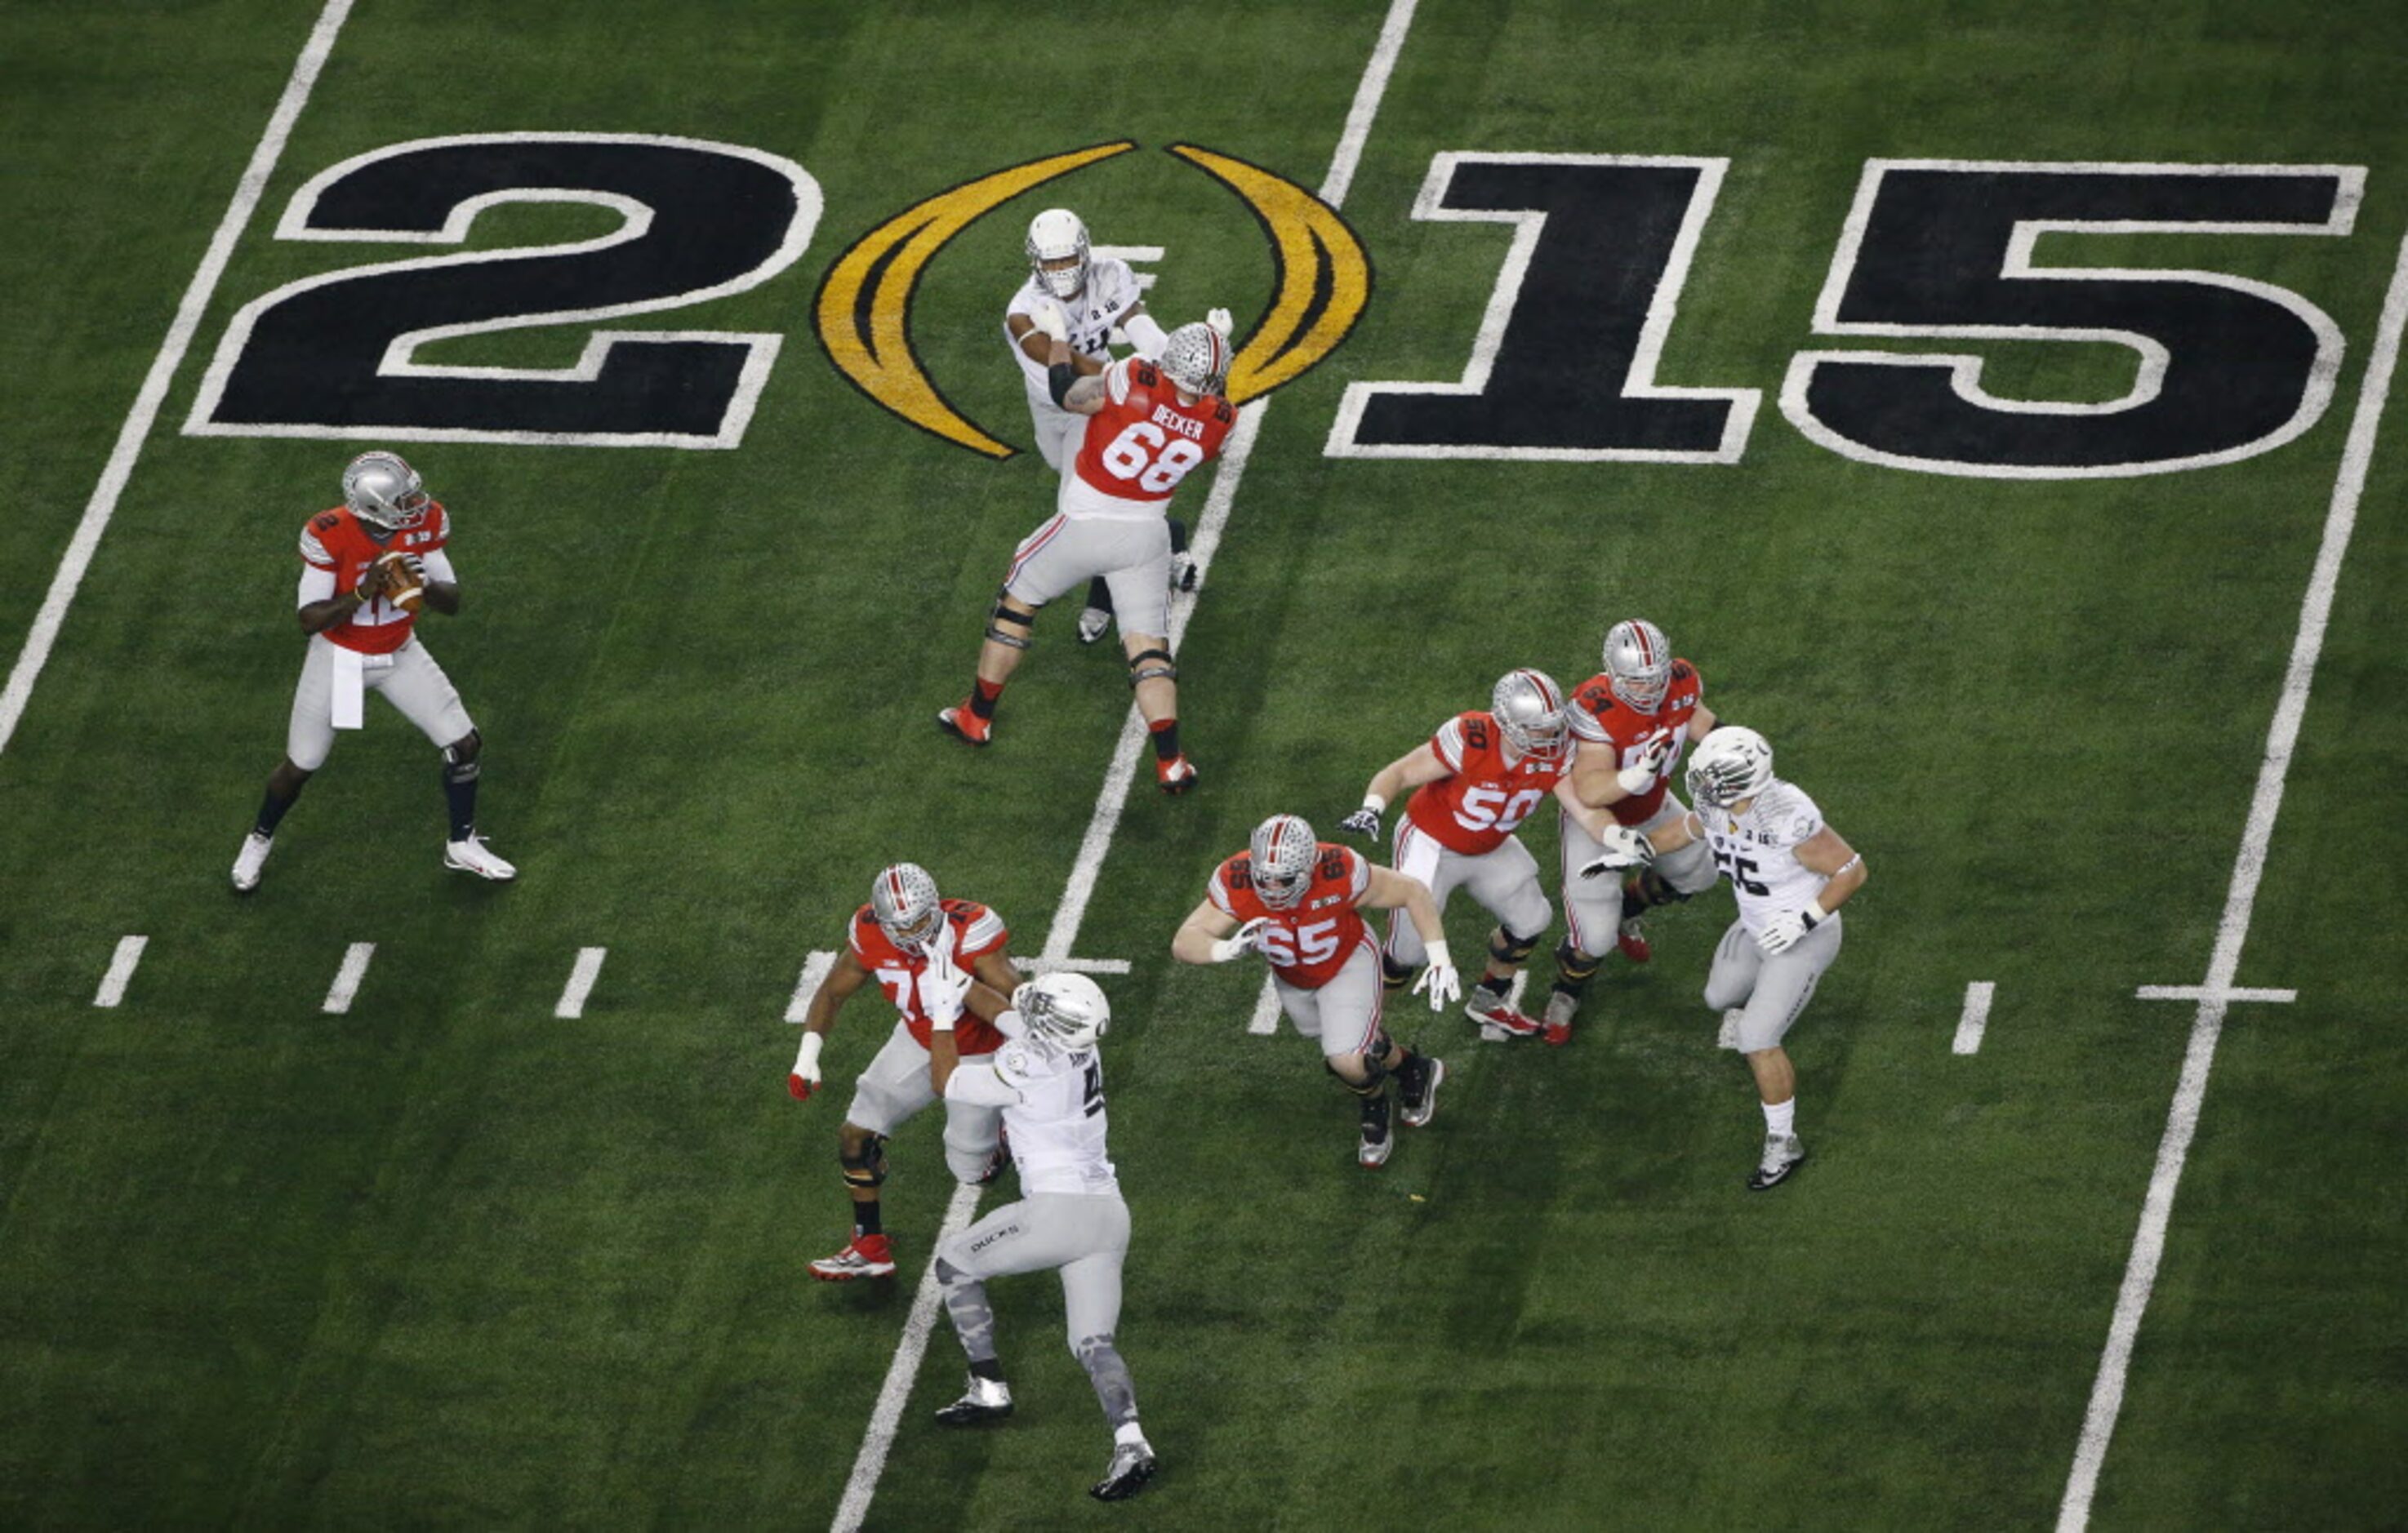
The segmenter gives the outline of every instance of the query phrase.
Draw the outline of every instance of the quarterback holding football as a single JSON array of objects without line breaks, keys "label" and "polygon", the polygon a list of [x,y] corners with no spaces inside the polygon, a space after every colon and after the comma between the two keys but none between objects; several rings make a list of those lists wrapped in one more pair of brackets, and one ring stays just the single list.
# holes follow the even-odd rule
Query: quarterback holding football
[{"label": "quarterback holding football", "polygon": [[341,475],[342,503],[311,518],[300,534],[297,617],[308,645],[290,716],[286,754],[269,778],[258,815],[233,865],[231,881],[237,893],[256,888],[280,821],[332,751],[336,730],[364,727],[364,696],[374,691],[420,728],[440,751],[450,824],[444,865],[494,881],[511,881],[517,869],[488,848],[475,824],[482,741],[456,690],[414,630],[423,609],[455,617],[460,609],[460,587],[447,549],[452,526],[446,507],[428,496],[419,474],[395,453],[371,451],[353,459]]}]

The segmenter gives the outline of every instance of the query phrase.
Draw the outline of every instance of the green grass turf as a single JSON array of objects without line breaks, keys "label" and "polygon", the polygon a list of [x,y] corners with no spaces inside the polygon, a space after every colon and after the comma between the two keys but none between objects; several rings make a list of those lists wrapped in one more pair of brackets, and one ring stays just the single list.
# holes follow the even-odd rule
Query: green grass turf
[{"label": "green grass turf", "polygon": [[[2364,7],[1595,7],[1424,0],[1346,208],[1380,280],[1363,327],[1330,364],[1277,397],[1191,634],[1182,700],[1206,774],[1193,799],[1133,798],[1078,946],[1132,961],[1109,1052],[1115,1145],[1137,1226],[1122,1330],[1165,1480],[1125,1515],[1146,1526],[2029,1525],[2054,1516],[2189,1025],[2190,1010],[2129,997],[2203,970],[2405,201],[2399,18]],[[0,776],[0,1522],[816,1524],[831,1514],[909,1302],[909,1286],[824,1289],[800,1280],[841,1239],[840,1092],[802,1108],[780,1089],[795,1035],[777,1022],[805,953],[833,945],[870,871],[909,854],[1004,912],[1033,953],[1050,920],[1126,701],[1117,667],[1052,618],[982,755],[946,746],[927,715],[957,693],[1010,543],[1050,509],[1033,459],[994,466],[910,430],[829,370],[809,335],[819,274],[857,236],[904,205],[990,168],[1125,133],[1148,147],[1000,210],[930,267],[915,319],[931,376],[991,430],[1025,437],[991,326],[1017,275],[1019,224],[1037,205],[1067,201],[1100,239],[1168,245],[1154,308],[1260,311],[1272,281],[1260,238],[1225,192],[1156,150],[1189,140],[1317,185],[1384,7],[1246,5],[1142,32],[1019,7],[362,1],[202,327]],[[438,868],[434,761],[386,712],[344,740],[246,903],[222,881],[273,761],[298,659],[286,611],[298,522],[326,499],[343,443],[182,437],[174,431],[226,319],[292,278],[391,252],[278,243],[272,219],[304,177],[408,136],[539,127],[671,133],[756,145],[799,161],[828,209],[803,259],[755,291],[657,322],[788,337],[743,449],[728,453],[430,445],[414,451],[458,520],[467,610],[429,637],[492,742],[486,815],[517,888],[473,885]],[[1659,921],[1657,963],[1613,970],[1572,1049],[1476,1045],[1455,1019],[1396,1019],[1455,1067],[1439,1120],[1375,1179],[1352,1168],[1347,1102],[1294,1038],[1243,1032],[1259,975],[1174,966],[1167,939],[1214,862],[1274,809],[1325,828],[1373,771],[1439,721],[1535,662],[1570,681],[1609,621],[1644,609],[1698,665],[1727,715],[1765,730],[1874,875],[1797,1036],[1802,1127],[1815,1154],[1794,1185],[1763,1200],[1738,1187],[1759,1132],[1738,1063],[1696,999],[1727,895]],[[2236,1008],[2101,1487],[2101,1526],[2368,1526],[2397,1519],[2401,899],[2384,766],[2401,756],[2401,455],[2379,454],[2240,981],[2302,992],[2296,1006]],[[1874,155],[2347,163],[2372,165],[2359,232],[2347,239],[2057,238],[2057,259],[2197,264],[2308,295],[2351,342],[2334,408],[2300,440],[2206,473],[2008,485],[1845,463],[1799,438],[1772,408],[1865,160]],[[303,4],[11,7],[0,98],[28,215],[0,230],[0,635],[12,653],[315,9]],[[1768,392],[1737,467],[1339,462],[1320,454],[1348,380],[1458,375],[1509,235],[1406,214],[1431,155],[1447,149],[1731,155],[1660,377]],[[953,1382],[942,1330],[896,1447],[872,1525],[1054,1527],[1087,1512],[1105,1440],[1047,1278],[995,1289],[1022,1409],[1008,1427],[939,1434],[924,1409]],[[915,1276],[949,1193],[932,1121],[893,1151],[888,1225]],[[2071,398],[2122,386],[2107,349],[2001,347],[1994,382]],[[90,1007],[112,944],[144,931],[152,943],[125,1006]],[[351,1016],[316,1012],[349,941],[380,955]],[[585,1018],[549,1015],[579,946],[611,955]],[[1947,1053],[1965,982],[1999,986],[1984,1051]],[[580,210],[509,211],[477,237],[499,244],[583,228]],[[840,1083],[885,1025],[859,1002],[829,1051]],[[557,357],[559,335],[511,337],[480,355]],[[1476,952],[1479,918],[1458,904],[1454,938]]]}]

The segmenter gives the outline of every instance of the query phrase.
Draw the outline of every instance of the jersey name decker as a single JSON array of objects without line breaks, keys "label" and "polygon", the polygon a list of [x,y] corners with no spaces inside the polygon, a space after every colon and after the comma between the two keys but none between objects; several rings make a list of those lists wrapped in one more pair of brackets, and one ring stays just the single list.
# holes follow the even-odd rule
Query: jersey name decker
[{"label": "jersey name decker", "polygon": [[[876,920],[871,907],[866,904],[857,910],[848,936],[853,953],[876,980],[916,1041],[924,1049],[930,1042],[931,1023],[920,1008],[915,980],[929,965],[925,954],[916,950],[905,951],[890,939]],[[968,973],[977,958],[1004,948],[1009,933],[1000,917],[984,906],[970,900],[945,898],[939,904],[953,937],[953,961]],[[956,1045],[961,1057],[988,1054],[1002,1043],[1002,1036],[992,1024],[966,1011],[956,1025]]]},{"label": "jersey name decker", "polygon": [[1614,696],[1609,674],[1596,675],[1574,691],[1570,711],[1574,734],[1583,741],[1611,750],[1617,772],[1642,764],[1651,749],[1663,749],[1655,781],[1645,793],[1626,797],[1608,806],[1619,824],[1641,826],[1659,814],[1684,752],[1687,727],[1702,699],[1702,681],[1689,661],[1674,659],[1664,701],[1655,713],[1642,713]]},{"label": "jersey name decker", "polygon": [[1226,860],[1213,873],[1207,893],[1214,907],[1242,924],[1262,918],[1268,924],[1258,931],[1257,945],[1281,981],[1299,989],[1317,989],[1334,979],[1358,947],[1372,943],[1357,908],[1370,888],[1370,863],[1354,849],[1321,841],[1307,890],[1295,905],[1276,910],[1266,904],[1253,880],[1251,852],[1241,852]]},{"label": "jersey name decker", "polygon": [[1568,767],[1568,760],[1541,761],[1525,755],[1508,764],[1503,734],[1489,712],[1471,710],[1447,722],[1433,735],[1429,745],[1452,775],[1419,787],[1408,800],[1407,816],[1412,826],[1455,852],[1476,856],[1499,848],[1551,794]]},{"label": "jersey name decker", "polygon": [[1219,395],[1205,395],[1187,405],[1154,364],[1133,356],[1113,364],[1103,374],[1105,405],[1088,420],[1072,472],[1062,479],[1058,508],[1065,515],[1144,517],[1159,514],[1188,472],[1218,456],[1236,418],[1235,408]]},{"label": "jersey name decker", "polygon": [[1773,914],[1804,910],[1829,881],[1803,866],[1794,849],[1821,831],[1824,823],[1814,801],[1794,785],[1776,779],[1756,796],[1743,815],[1700,807],[1697,811],[1719,871],[1731,882],[1743,925],[1752,933],[1760,933]]}]

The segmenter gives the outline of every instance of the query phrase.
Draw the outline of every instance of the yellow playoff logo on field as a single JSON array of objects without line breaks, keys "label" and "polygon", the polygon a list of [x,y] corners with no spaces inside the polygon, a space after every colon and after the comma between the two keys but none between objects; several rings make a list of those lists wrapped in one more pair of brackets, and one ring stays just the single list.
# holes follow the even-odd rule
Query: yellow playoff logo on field
[{"label": "yellow playoff logo on field", "polygon": [[[914,425],[972,451],[1001,460],[1016,451],[963,416],[926,376],[910,342],[909,311],[920,278],[931,259],[968,225],[1011,198],[1064,175],[1137,149],[1134,141],[1121,140],[1039,159],[994,172],[927,199],[873,229],[834,263],[814,305],[818,333],[834,365],[870,398]],[[1240,348],[1230,369],[1227,398],[1240,405],[1298,377],[1332,352],[1359,319],[1369,296],[1372,270],[1365,248],[1334,209],[1305,189],[1249,163],[1197,146],[1172,145],[1168,150],[1227,185],[1246,205],[1270,239],[1277,272],[1276,294],[1268,314]]]}]

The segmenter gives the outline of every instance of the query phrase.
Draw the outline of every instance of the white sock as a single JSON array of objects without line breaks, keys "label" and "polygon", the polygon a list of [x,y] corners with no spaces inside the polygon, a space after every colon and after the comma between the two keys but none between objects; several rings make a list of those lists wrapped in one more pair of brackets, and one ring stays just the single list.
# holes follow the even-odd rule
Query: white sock
[{"label": "white sock", "polygon": [[1139,1421],[1132,1419],[1115,1428],[1114,1439],[1116,1446],[1144,1445],[1146,1440]]},{"label": "white sock", "polygon": [[1761,1104],[1769,1135],[1786,1138],[1794,1135],[1795,1095],[1791,1098],[1778,1104]]}]

